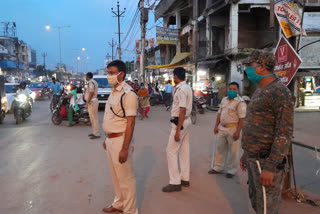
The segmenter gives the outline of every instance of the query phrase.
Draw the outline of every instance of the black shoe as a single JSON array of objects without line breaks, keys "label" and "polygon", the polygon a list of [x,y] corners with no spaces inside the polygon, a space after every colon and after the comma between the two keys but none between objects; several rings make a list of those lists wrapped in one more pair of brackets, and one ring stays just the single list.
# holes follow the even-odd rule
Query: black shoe
[{"label": "black shoe", "polygon": [[220,172],[216,171],[213,169],[212,169],[208,171],[208,174],[222,174]]},{"label": "black shoe", "polygon": [[93,134],[89,134],[88,137],[92,137],[96,135]]},{"label": "black shoe", "polygon": [[181,186],[184,187],[189,187],[190,186],[190,182],[188,181],[181,180]]},{"label": "black shoe", "polygon": [[101,137],[99,136],[92,135],[94,136],[90,137],[90,139],[99,139]]},{"label": "black shoe", "polygon": [[226,176],[226,178],[231,179],[235,176],[234,175],[229,173],[227,173]]},{"label": "black shoe", "polygon": [[165,192],[170,192],[181,191],[181,185],[174,185],[171,184],[167,185],[168,186],[162,188],[162,191]]}]

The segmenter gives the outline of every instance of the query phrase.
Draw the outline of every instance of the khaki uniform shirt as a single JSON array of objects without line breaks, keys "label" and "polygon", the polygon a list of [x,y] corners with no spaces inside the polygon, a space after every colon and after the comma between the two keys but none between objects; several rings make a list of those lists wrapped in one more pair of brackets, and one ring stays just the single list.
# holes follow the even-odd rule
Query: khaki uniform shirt
[{"label": "khaki uniform shirt", "polygon": [[219,109],[218,113],[220,113],[221,114],[220,119],[221,125],[224,126],[228,124],[237,124],[241,118],[245,118],[246,114],[246,107],[247,107],[245,102],[241,97],[237,97],[230,101],[231,100],[227,98],[229,97],[224,97],[221,102],[221,106]]},{"label": "khaki uniform shirt", "polygon": [[172,106],[171,115],[173,117],[179,117],[180,109],[182,107],[186,108],[186,113],[185,117],[189,117],[191,113],[192,109],[193,100],[193,96],[191,88],[187,85],[185,81],[184,81],[180,83],[175,87],[173,97],[173,102]]},{"label": "khaki uniform shirt", "polygon": [[[113,88],[111,93],[107,101],[105,108],[104,118],[103,123],[103,128],[106,134],[117,133],[121,133],[126,131],[127,125],[127,119],[122,117],[124,114],[121,107],[120,101],[123,94],[125,94],[122,99],[123,107],[125,111],[125,115],[126,117],[131,116],[136,116],[138,107],[138,98],[136,94],[131,90],[133,90],[124,80],[117,88]],[[115,112],[118,116],[114,115]],[[112,106],[112,111],[111,109]]]},{"label": "khaki uniform shirt", "polygon": [[93,92],[94,93],[92,99],[97,98],[98,92],[98,83],[93,79],[91,79],[88,83],[88,88],[86,90],[85,96],[85,100],[88,100],[89,96],[89,93]]}]

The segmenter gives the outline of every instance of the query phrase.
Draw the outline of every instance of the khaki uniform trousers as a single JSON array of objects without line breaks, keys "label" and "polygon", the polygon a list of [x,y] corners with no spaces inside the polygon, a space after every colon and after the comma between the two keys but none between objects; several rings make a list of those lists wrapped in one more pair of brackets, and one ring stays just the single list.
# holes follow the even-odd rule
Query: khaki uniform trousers
[{"label": "khaki uniform trousers", "polygon": [[[166,150],[167,154],[168,168],[170,181],[168,182],[173,185],[179,185],[181,184],[181,180],[188,181],[190,180],[190,160],[189,137],[189,128],[191,124],[191,119],[189,118],[184,121],[183,125],[184,129],[180,131],[180,142],[176,142],[174,138],[175,137],[176,129],[176,125],[172,123],[172,127],[170,135],[168,144]],[[179,172],[178,163],[178,152],[179,154],[179,158],[180,168],[181,172]],[[179,152],[180,149],[180,154]]]},{"label": "khaki uniform trousers", "polygon": [[92,100],[88,105],[88,110],[91,124],[92,128],[92,133],[96,136],[100,136],[99,126],[98,111],[99,104],[98,100]]},{"label": "khaki uniform trousers", "polygon": [[122,164],[119,161],[119,154],[123,146],[124,136],[119,137],[110,139],[111,138],[107,138],[105,142],[107,150],[107,155],[110,168],[115,195],[114,201],[112,205],[116,209],[121,210],[126,214],[138,214],[138,210],[136,207],[136,184],[132,166],[132,161],[133,147],[130,145],[127,161]]},{"label": "khaki uniform trousers", "polygon": [[233,135],[236,131],[237,127],[232,127],[228,128],[220,126],[219,127],[219,132],[216,139],[216,143],[215,156],[213,154],[214,159],[212,159],[211,166],[211,168],[218,172],[222,172],[223,170],[227,173],[229,173],[233,175],[235,175],[237,171],[238,170],[240,157],[239,158],[240,148],[240,143],[241,135],[237,141],[233,140]]}]

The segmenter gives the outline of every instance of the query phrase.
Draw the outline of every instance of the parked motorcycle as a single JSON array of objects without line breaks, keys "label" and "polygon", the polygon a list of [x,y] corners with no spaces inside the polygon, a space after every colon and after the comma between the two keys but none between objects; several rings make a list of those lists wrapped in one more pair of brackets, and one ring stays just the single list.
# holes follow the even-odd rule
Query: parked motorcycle
[{"label": "parked motorcycle", "polygon": [[207,106],[207,100],[203,97],[194,97],[193,102],[193,103],[196,107],[198,111],[200,114],[204,114],[205,110]]},{"label": "parked motorcycle", "polygon": [[18,94],[20,95],[15,95],[15,99],[14,99],[12,107],[13,108],[14,116],[16,121],[16,125],[20,123],[31,115],[33,102],[32,98],[29,97],[24,94]]},{"label": "parked motorcycle", "polygon": [[[51,119],[54,125],[59,125],[61,124],[63,120],[68,120],[67,116],[68,115],[61,112],[64,112],[60,110],[64,109],[65,112],[69,105],[67,100],[62,97],[61,97],[58,103],[54,109],[53,112]],[[85,109],[85,105],[78,105],[80,109],[80,110],[74,113],[73,118],[73,122],[77,123],[77,124],[81,122],[85,123],[86,125],[90,125],[90,119],[88,110]]]}]

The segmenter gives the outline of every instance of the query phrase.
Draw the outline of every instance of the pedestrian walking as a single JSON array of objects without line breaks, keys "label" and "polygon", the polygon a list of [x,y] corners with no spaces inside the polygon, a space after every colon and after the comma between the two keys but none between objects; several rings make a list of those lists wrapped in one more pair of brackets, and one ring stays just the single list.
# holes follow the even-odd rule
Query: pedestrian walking
[{"label": "pedestrian walking", "polygon": [[137,77],[136,79],[135,77],[134,82],[133,88],[135,92],[139,92],[138,91],[140,88],[138,81]]},{"label": "pedestrian walking", "polygon": [[[181,191],[181,186],[189,187],[190,173],[190,165],[189,142],[189,133],[191,122],[190,116],[192,109],[192,105],[193,97],[191,88],[186,84],[185,79],[186,73],[185,68],[179,67],[174,69],[173,73],[174,75],[174,81],[176,85],[174,92],[173,99],[173,103],[171,112],[172,120],[171,118],[172,127],[168,143],[166,150],[167,154],[168,167],[169,175],[169,185],[162,188],[163,192]],[[178,162],[178,158],[179,156],[180,170],[179,172]]]},{"label": "pedestrian walking", "polygon": [[85,100],[87,101],[85,108],[86,110],[87,108],[89,113],[92,129],[92,134],[89,134],[90,139],[96,139],[100,138],[99,123],[98,115],[98,111],[99,103],[97,98],[98,92],[98,84],[93,78],[93,74],[90,72],[89,71],[86,75],[86,79],[88,82],[88,87],[86,90],[85,96]]},{"label": "pedestrian walking", "polygon": [[149,118],[148,115],[148,113],[150,109],[150,100],[149,102],[150,96],[148,91],[149,90],[145,88],[144,83],[141,83],[141,86],[138,92],[139,100],[141,107],[141,112],[142,118],[140,119],[143,119],[143,117]]},{"label": "pedestrian walking", "polygon": [[213,101],[212,105],[214,106],[218,106],[219,102],[218,95],[219,90],[218,89],[218,85],[216,81],[215,82],[215,77],[212,77],[211,80],[209,87],[212,93],[211,96],[211,98]]},{"label": "pedestrian walking", "polygon": [[167,108],[167,112],[170,108],[172,103],[172,99],[173,87],[171,83],[171,80],[168,80],[166,86],[165,85],[165,90],[164,99],[165,105]]},{"label": "pedestrian walking", "polygon": [[119,60],[115,60],[108,64],[108,82],[114,86],[106,104],[103,125],[104,130],[108,137],[103,144],[103,146],[106,150],[111,173],[115,193],[115,197],[112,205],[103,209],[103,211],[108,213],[122,211],[126,214],[137,214],[138,210],[136,206],[136,187],[135,178],[132,165],[133,146],[131,142],[135,125],[135,121],[138,105],[138,97],[131,87],[124,81],[126,74],[126,67],[125,63]]},{"label": "pedestrian walking", "polygon": [[[258,83],[260,87],[254,93],[248,106],[248,110],[244,123],[242,141],[242,146],[244,153],[239,164],[244,171],[247,167],[249,184],[249,194],[253,208],[258,214],[263,213],[265,208],[267,213],[278,213],[281,200],[281,196],[287,160],[287,156],[290,146],[293,130],[293,120],[294,100],[292,94],[276,75],[274,71],[274,67],[276,62],[274,54],[257,51],[253,51],[249,57],[245,62],[247,66],[245,70],[249,80],[254,83]],[[266,207],[264,207],[263,187],[265,187],[266,195]],[[259,164],[262,170],[261,174],[259,174]]]},{"label": "pedestrian walking", "polygon": [[218,174],[225,170],[227,178],[233,178],[236,173],[238,169],[239,165],[240,140],[241,130],[243,126],[243,121],[245,117],[246,113],[246,104],[244,100],[239,96],[239,84],[236,82],[231,82],[228,89],[227,96],[222,99],[221,106],[219,109],[215,127],[214,130],[214,134],[217,135],[216,142],[216,146],[215,155],[212,156],[211,169],[208,173],[211,174]]}]

